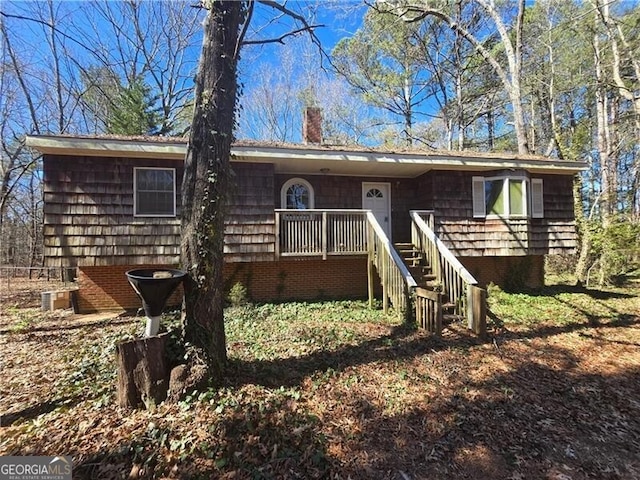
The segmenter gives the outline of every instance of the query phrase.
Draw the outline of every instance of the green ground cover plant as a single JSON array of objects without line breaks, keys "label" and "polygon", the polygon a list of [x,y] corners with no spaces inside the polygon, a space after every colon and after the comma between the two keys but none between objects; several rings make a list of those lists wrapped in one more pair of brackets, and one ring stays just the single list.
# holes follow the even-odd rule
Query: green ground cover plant
[{"label": "green ground cover plant", "polygon": [[[150,411],[123,411],[114,404],[115,370],[113,351],[116,342],[140,334],[145,325],[141,316],[76,316],[67,311],[45,316],[34,307],[9,303],[0,310],[0,346],[2,350],[0,455],[73,455],[75,479],[166,478],[211,478],[450,479],[537,479],[640,478],[640,401],[640,285],[633,277],[622,287],[594,290],[559,284],[526,293],[511,294],[494,287],[489,292],[489,339],[483,342],[467,332],[462,324],[447,325],[440,339],[404,324],[399,315],[386,314],[359,301],[251,305],[241,301],[225,310],[229,361],[224,387],[192,392],[179,403],[159,405]],[[178,313],[164,315],[163,324],[168,330],[179,325]]]}]

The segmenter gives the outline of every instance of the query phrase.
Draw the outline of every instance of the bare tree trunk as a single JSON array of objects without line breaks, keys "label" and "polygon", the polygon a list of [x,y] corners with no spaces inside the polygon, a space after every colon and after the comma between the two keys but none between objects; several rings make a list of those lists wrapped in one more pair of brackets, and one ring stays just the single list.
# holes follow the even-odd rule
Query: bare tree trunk
[{"label": "bare tree trunk", "polygon": [[447,150],[453,150],[453,120],[452,118],[448,118],[445,116],[444,120],[446,131],[446,138]]},{"label": "bare tree trunk", "polygon": [[412,127],[413,121],[413,114],[411,92],[411,81],[409,77],[410,75],[410,67],[405,63],[404,68],[403,104],[404,114],[404,133],[403,131],[405,145],[409,147],[413,144],[413,131]]},{"label": "bare tree trunk", "polygon": [[[555,58],[553,45],[550,37],[548,40],[547,49],[549,60],[548,64],[550,69],[547,84],[548,88],[549,104],[548,115],[549,113],[549,121],[551,128],[551,139],[546,153],[547,157],[551,155],[554,145],[556,145],[559,151],[561,148],[558,141],[558,131],[559,133],[558,123],[556,117],[556,110],[555,73]],[[553,26],[550,24],[547,33],[550,35]]]},{"label": "bare tree trunk", "polygon": [[573,186],[574,209],[575,221],[580,243],[579,249],[579,253],[574,274],[579,285],[586,281],[587,274],[589,267],[589,260],[591,256],[593,240],[591,230],[589,229],[587,219],[584,213],[584,202],[582,194],[582,188],[583,184],[581,176],[576,176]]},{"label": "bare tree trunk", "polygon": [[[633,131],[636,144],[640,144],[640,98],[637,94],[637,83],[640,79],[640,59],[637,55],[637,50],[630,46],[620,25],[615,23],[610,14],[609,2],[601,2],[596,0],[594,5],[598,12],[603,25],[605,26],[610,43],[613,60],[612,67],[612,75],[619,97],[624,99],[631,103],[634,127]],[[635,76],[635,81],[628,85],[622,74],[622,67],[623,61]],[[636,157],[632,169],[632,187],[637,186],[640,160]],[[636,202],[637,189],[632,188],[630,211],[631,215],[635,215],[638,206]]]},{"label": "bare tree trunk", "polygon": [[459,70],[456,74],[455,84],[456,82],[456,102],[457,106],[456,110],[457,136],[457,150],[461,151],[464,150],[465,134],[465,126],[464,109],[462,93],[462,74]]},{"label": "bare tree trunk", "polygon": [[[237,67],[239,44],[239,30],[246,5],[242,2],[228,1],[209,1],[209,12],[205,23],[203,46],[196,83],[195,108],[187,156],[182,191],[183,210],[182,215],[182,264],[188,275],[185,285],[184,340],[195,347],[195,356],[205,363],[206,370],[203,375],[214,381],[220,380],[227,359],[223,312],[223,249],[225,209],[230,166],[229,162],[235,115],[237,83]],[[192,378],[197,383],[205,378]]]},{"label": "bare tree trunk", "polygon": [[[601,188],[600,203],[600,217],[605,237],[616,210],[617,194],[617,147],[615,146],[617,113],[617,99],[609,97],[608,84],[608,76],[604,70],[603,52],[600,43],[598,14],[596,14],[593,44],[596,82],[597,149],[599,154],[600,162],[600,184]],[[602,251],[600,257],[600,268],[599,281],[601,285],[608,282],[611,274],[610,261],[613,255],[610,243],[605,238],[602,242]]]},{"label": "bare tree trunk", "polygon": [[[457,149],[460,151],[464,150],[465,134],[465,111],[463,97],[463,78],[462,57],[461,52],[463,40],[459,32],[455,31],[454,54],[454,58],[456,70],[455,78],[456,100],[456,118],[458,130]],[[456,15],[458,24],[462,22],[462,3],[460,0],[456,5]]]},{"label": "bare tree trunk", "polygon": [[[522,37],[524,22],[525,0],[519,0],[518,5],[518,12],[516,26],[516,36],[515,45],[512,53],[509,57],[509,61],[511,76],[511,86],[509,92],[514,112],[514,121],[519,153],[523,154],[531,152],[527,136],[522,103],[523,101],[520,81],[522,72]],[[509,36],[500,29],[499,17],[495,14],[494,18],[499,27],[502,39],[505,46],[509,45]]]},{"label": "bare tree trunk", "polygon": [[495,136],[495,124],[493,110],[492,112],[491,107],[487,112],[487,133],[488,137],[487,142],[489,150],[492,151],[494,150]]},{"label": "bare tree trunk", "polygon": [[58,51],[58,42],[56,36],[56,18],[54,10],[54,4],[53,0],[48,0],[48,9],[50,26],[49,37],[50,46],[51,50],[54,69],[55,83],[56,104],[58,117],[57,119],[58,123],[57,127],[59,132],[65,132],[66,128],[66,123],[63,93],[62,73],[60,67],[60,62],[61,56]]},{"label": "bare tree trunk", "polygon": [[515,42],[513,36],[508,30],[494,2],[489,0],[475,0],[475,2],[483,8],[492,19],[501,38],[504,51],[500,51],[506,55],[508,66],[506,71],[496,57],[493,51],[489,50],[480,40],[462,26],[453,18],[445,13],[442,9],[428,5],[406,6],[398,8],[398,15],[403,16],[410,12],[420,15],[405,19],[412,22],[420,20],[428,16],[434,16],[447,24],[459,35],[471,43],[493,69],[500,79],[510,100],[514,121],[514,127],[518,148],[518,153],[523,154],[530,153],[523,107],[522,102],[521,78],[522,68],[522,35],[524,22],[525,0],[518,0],[518,11],[515,28]]},{"label": "bare tree trunk", "polygon": [[615,187],[612,183],[612,168],[611,133],[610,128],[609,115],[611,108],[606,88],[606,80],[603,68],[600,44],[597,31],[594,37],[594,54],[596,81],[596,93],[597,141],[597,149],[599,154],[601,178],[601,190],[602,194],[600,200],[602,222],[604,227],[608,225],[609,219],[613,211],[612,204],[612,193],[615,192]]}]

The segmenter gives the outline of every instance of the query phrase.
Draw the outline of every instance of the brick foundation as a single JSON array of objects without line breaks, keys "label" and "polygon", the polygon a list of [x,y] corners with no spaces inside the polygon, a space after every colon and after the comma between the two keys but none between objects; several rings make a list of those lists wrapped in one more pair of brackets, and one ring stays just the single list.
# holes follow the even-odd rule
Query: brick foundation
[{"label": "brick foundation", "polygon": [[[271,262],[231,263],[224,264],[225,291],[239,282],[247,289],[250,299],[257,302],[299,300],[367,298],[367,261],[365,257],[341,257],[325,259],[284,260]],[[78,306],[81,313],[111,310],[128,310],[140,308],[141,302],[126,279],[125,272],[135,268],[175,268],[175,266],[137,265],[127,266],[79,267],[78,272]],[[529,256],[524,257],[464,257],[459,259],[483,287],[492,282],[504,288],[524,280],[524,286],[537,287],[544,285],[544,256]],[[182,293],[180,288],[169,300],[168,306],[180,305]],[[376,276],[376,285],[379,295],[379,281]]]},{"label": "brick foundation", "polygon": [[[127,280],[125,272],[129,270],[140,268],[175,268],[175,266],[143,265],[133,266],[111,266],[89,267],[79,267],[77,280],[79,288],[77,299],[79,311],[84,314],[98,311],[121,310],[129,310],[141,308],[142,303]],[[182,292],[181,286],[170,298],[166,305],[173,306],[181,304]]]},{"label": "brick foundation", "polygon": [[[326,259],[285,260],[273,262],[230,263],[224,264],[225,290],[239,282],[247,288],[249,296],[253,301],[272,301],[361,298],[367,298],[367,261],[365,257],[342,257]],[[78,306],[81,313],[89,312],[141,308],[141,302],[126,279],[125,272],[135,268],[175,268],[175,266],[144,265],[126,266],[83,267],[78,268]],[[168,303],[171,306],[181,304],[182,290],[173,294]]]},{"label": "brick foundation", "polygon": [[481,287],[485,287],[489,283],[493,283],[503,288],[515,290],[522,287],[535,288],[540,287],[544,285],[544,255],[538,255],[536,256],[523,256],[501,257],[497,256],[493,257],[489,256],[481,257],[459,257],[460,261],[478,281]]},{"label": "brick foundation", "polygon": [[247,289],[252,300],[259,301],[307,300],[326,299],[367,298],[367,261],[365,257],[357,258],[341,258],[292,260],[283,260],[275,262],[233,263],[225,265],[224,274],[227,288],[238,282],[242,283]]}]

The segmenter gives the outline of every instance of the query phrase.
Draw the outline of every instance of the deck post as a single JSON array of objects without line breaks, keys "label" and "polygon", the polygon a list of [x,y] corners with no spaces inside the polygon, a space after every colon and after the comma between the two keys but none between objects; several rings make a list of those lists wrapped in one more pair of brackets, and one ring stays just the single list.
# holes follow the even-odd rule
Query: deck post
[{"label": "deck post", "polygon": [[474,285],[469,285],[467,291],[467,310],[468,328],[481,338],[485,338],[487,333],[486,326],[486,290],[485,290]]},{"label": "deck post", "polygon": [[383,310],[385,314],[388,313],[389,306],[388,287],[388,282],[387,273],[388,267],[387,263],[386,258],[383,258],[381,262],[382,270],[381,275],[383,294]]},{"label": "deck post", "polygon": [[411,322],[415,320],[414,310],[414,306],[411,300],[412,300],[411,291],[405,283],[404,287],[405,301],[405,310],[404,314],[406,323],[411,325]]},{"label": "deck post", "polygon": [[368,292],[369,308],[373,310],[374,302],[374,289],[373,262],[372,253],[369,251],[367,263],[368,287]]},{"label": "deck post", "polygon": [[276,259],[280,258],[280,212],[275,212],[275,251],[274,249]]},{"label": "deck post", "polygon": [[322,246],[322,256],[323,260],[327,260],[328,237],[327,211],[323,211],[322,214],[321,238]]},{"label": "deck post", "polygon": [[369,308],[373,309],[374,303],[374,240],[373,231],[368,222],[366,225],[367,257],[367,264],[368,286],[368,290]]}]

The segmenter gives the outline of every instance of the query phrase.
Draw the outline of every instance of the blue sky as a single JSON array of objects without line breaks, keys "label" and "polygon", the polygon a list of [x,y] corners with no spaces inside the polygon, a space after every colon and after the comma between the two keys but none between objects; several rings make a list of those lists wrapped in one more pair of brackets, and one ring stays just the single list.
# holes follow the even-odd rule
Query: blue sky
[{"label": "blue sky", "polygon": [[[104,49],[103,56],[107,59],[115,50],[117,38],[109,24],[95,15],[95,8],[90,2],[74,0],[54,0],[52,4],[57,21],[60,43],[64,51],[59,51],[61,67],[68,79],[78,75],[78,69],[99,64],[92,53]],[[44,70],[34,77],[34,82],[42,82],[42,89],[52,82],[50,76],[53,64],[51,51],[47,43],[47,37],[50,33],[42,24],[26,18],[49,18],[47,1],[16,1],[0,0],[0,11],[6,14],[24,17],[24,19],[4,18],[12,39],[12,46],[18,53],[22,62]],[[361,1],[307,2],[287,2],[288,7],[308,18],[312,25],[325,25],[316,29],[316,34],[329,54],[339,39],[356,31],[360,24],[366,8]],[[260,77],[265,68],[277,69],[284,49],[292,49],[310,42],[307,34],[285,39],[287,45],[273,44],[258,46],[248,46],[243,49],[240,66],[241,80],[249,89],[253,79]],[[257,3],[249,38],[274,38],[296,27],[290,19],[284,17],[273,23],[273,10]],[[200,53],[203,12],[192,9],[193,28],[197,33],[191,46],[183,50],[187,61],[183,74],[186,84],[191,83]],[[116,70],[122,76],[129,66],[120,65]],[[160,69],[166,64],[160,54],[157,58]],[[90,41],[82,40],[89,35],[96,40]],[[116,62],[118,58],[114,56],[107,61]],[[121,21],[115,8],[116,21]],[[152,0],[140,3],[150,5]],[[115,0],[108,5],[117,5]],[[321,66],[318,57],[317,67]]]}]

